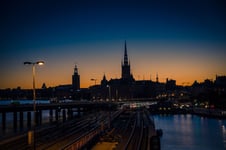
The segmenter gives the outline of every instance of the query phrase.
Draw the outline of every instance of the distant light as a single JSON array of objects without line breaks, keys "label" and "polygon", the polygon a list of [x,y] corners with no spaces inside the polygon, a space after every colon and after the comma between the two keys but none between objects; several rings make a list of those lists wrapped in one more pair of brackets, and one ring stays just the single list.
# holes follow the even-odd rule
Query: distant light
[{"label": "distant light", "polygon": [[40,65],[44,65],[44,61],[40,61],[36,62],[36,64]]}]

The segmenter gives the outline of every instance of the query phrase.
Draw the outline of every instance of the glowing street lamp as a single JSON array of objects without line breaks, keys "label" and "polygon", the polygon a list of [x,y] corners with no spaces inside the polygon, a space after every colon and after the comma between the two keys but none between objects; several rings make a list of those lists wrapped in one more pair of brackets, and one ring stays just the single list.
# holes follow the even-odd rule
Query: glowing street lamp
[{"label": "glowing street lamp", "polygon": [[[32,70],[33,84],[33,102],[34,116],[34,131],[35,133],[36,121],[36,98],[35,83],[35,66],[38,65],[44,65],[44,61],[30,62],[26,61],[25,63],[24,61],[24,65],[32,65]],[[34,150],[35,148],[35,138],[34,140]]]},{"label": "glowing street lamp", "polygon": [[44,65],[44,61],[38,61],[36,62],[24,62],[24,65],[32,65],[32,69],[33,83],[33,96],[34,110],[34,114],[36,111],[36,101],[35,103],[36,99],[35,84],[35,65]]}]

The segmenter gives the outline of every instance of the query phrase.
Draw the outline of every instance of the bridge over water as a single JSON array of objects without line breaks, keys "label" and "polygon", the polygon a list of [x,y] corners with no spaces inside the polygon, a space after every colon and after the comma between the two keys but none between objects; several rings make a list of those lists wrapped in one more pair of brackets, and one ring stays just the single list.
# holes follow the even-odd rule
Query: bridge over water
[{"label": "bridge over water", "polygon": [[[72,150],[85,148],[91,148],[91,145],[99,139],[101,135],[105,137],[105,134],[113,136],[114,140],[118,140],[118,149],[127,149],[134,144],[138,147],[142,147],[140,146],[143,145],[142,149],[160,149],[160,141],[155,128],[154,121],[150,118],[148,113],[141,108],[132,109],[128,110],[122,109],[114,109],[117,107],[116,103],[102,102],[103,103],[97,102],[94,103],[90,102],[79,102],[71,104],[43,104],[37,105],[37,111],[52,110],[57,111],[60,109],[63,116],[65,115],[65,120],[57,123],[53,123],[46,126],[39,124],[35,131],[35,138],[32,144],[28,144],[28,140],[29,134],[26,132],[7,138],[2,138],[0,144],[0,148],[11,149],[68,149]],[[32,105],[27,105],[21,106],[1,106],[0,113],[12,113],[16,114],[19,112],[27,113],[33,110]],[[69,118],[70,115],[64,113],[64,111],[71,112],[68,110],[73,110],[83,112],[87,112],[80,116],[82,117],[77,117]],[[117,138],[123,128],[125,130],[124,134],[121,134],[121,140]],[[122,122],[123,120],[126,121],[124,125]],[[13,116],[16,118],[13,118],[17,120],[17,117]],[[142,143],[146,143],[145,145]]]},{"label": "bridge over water", "polygon": [[[42,123],[43,117],[43,111],[47,110],[48,112],[49,110],[49,116],[50,122],[55,121],[59,121],[60,114],[62,117],[62,121],[64,122],[67,120],[73,119],[73,113],[76,112],[78,117],[81,113],[91,112],[89,111],[106,110],[112,110],[116,109],[117,105],[116,103],[106,102],[87,102],[77,101],[79,102],[61,103],[40,104],[36,104],[36,115],[34,118],[34,105],[32,104],[16,104],[4,105],[0,105],[1,124],[3,132],[7,127],[7,114],[9,113],[13,113],[13,119],[12,117],[13,122],[13,126],[14,130],[18,130],[18,121],[19,123],[19,129],[24,128],[24,124],[27,124],[27,127],[30,128],[32,127],[32,123],[34,123],[34,120],[36,125],[41,125]],[[35,118],[35,120],[31,119]]]}]

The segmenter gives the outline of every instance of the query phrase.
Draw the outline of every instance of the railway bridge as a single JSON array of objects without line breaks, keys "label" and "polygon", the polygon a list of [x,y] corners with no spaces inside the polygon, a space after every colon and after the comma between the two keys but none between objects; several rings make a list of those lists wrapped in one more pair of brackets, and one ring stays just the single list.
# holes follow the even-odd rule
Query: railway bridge
[{"label": "railway bridge", "polygon": [[[158,132],[155,127],[154,121],[149,113],[144,107],[140,108],[130,109],[116,109],[117,105],[110,103],[78,103],[73,106],[68,104],[60,105],[61,109],[80,108],[80,110],[86,110],[86,113],[80,117],[73,118],[67,119],[63,122],[53,123],[46,125],[40,125],[30,129],[35,129],[33,133],[33,137],[31,141],[29,141],[30,138],[28,132],[30,130],[11,136],[5,137],[1,137],[0,143],[0,147],[4,149],[14,149],[27,150],[31,149],[44,150],[66,150],[89,149],[95,149],[95,147],[104,143],[114,143],[114,149],[123,150],[135,149],[160,150],[160,140],[159,136],[161,132]],[[31,106],[25,106],[21,108],[13,106],[8,109],[1,109],[0,113],[6,113],[13,110],[17,112],[21,110],[28,111],[32,110]],[[57,104],[53,104],[48,106],[42,105],[37,106],[38,110],[53,109],[58,109],[59,105]],[[95,111],[87,111],[95,108]],[[11,109],[13,107],[16,109]]]}]

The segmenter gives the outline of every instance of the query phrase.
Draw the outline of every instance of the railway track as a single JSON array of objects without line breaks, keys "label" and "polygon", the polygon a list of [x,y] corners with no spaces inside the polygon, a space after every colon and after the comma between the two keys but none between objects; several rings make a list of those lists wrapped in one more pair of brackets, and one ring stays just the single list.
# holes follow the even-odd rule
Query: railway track
[{"label": "railway track", "polygon": [[122,149],[126,150],[130,150],[134,149],[138,150],[142,148],[141,147],[142,141],[144,137],[143,138],[144,132],[144,119],[143,112],[139,110],[137,111],[136,112],[135,121],[132,131],[128,140],[124,148]]},{"label": "railway track", "polygon": [[35,131],[35,147],[34,144],[30,145],[28,145],[28,137],[27,133],[23,134],[19,136],[8,139],[0,142],[0,149],[5,149],[3,150],[12,149],[28,150],[32,149],[43,150],[43,149],[48,150],[54,149],[53,150],[59,149],[63,146],[68,144],[71,141],[79,137],[85,132],[87,132],[97,126],[100,126],[100,123],[105,122],[107,122],[108,118],[108,114],[103,112],[99,112],[99,113],[92,114],[85,117],[79,120],[73,120],[65,122],[66,123],[52,125],[41,129],[36,128]]},{"label": "railway track", "polygon": [[[121,110],[114,112],[100,112],[93,114],[88,115],[82,118],[75,120],[71,120],[61,124],[57,124],[43,128],[39,129],[37,128],[35,133],[35,149],[40,150],[48,150],[69,149],[73,144],[76,145],[76,141],[80,148],[81,147],[80,143],[85,146],[83,139],[89,138],[93,135],[99,134],[102,129],[102,125],[104,129],[109,129],[106,135],[103,139],[111,142],[113,141],[118,143],[115,149],[120,150],[141,150],[150,149],[150,137],[156,134],[154,124],[149,117],[145,109],[137,109],[135,110]],[[22,134],[22,135],[0,142],[0,149],[14,149],[27,150],[34,149],[34,145],[27,145],[27,138],[28,140],[27,134]]]},{"label": "railway track", "polygon": [[[110,142],[114,141],[118,142],[118,143],[115,149],[118,150],[145,150],[150,149],[150,144],[149,146],[150,140],[150,136],[151,134],[155,135],[155,130],[153,124],[153,123],[150,119],[145,109],[137,109],[135,110],[127,110],[125,111],[114,121],[112,129],[113,132],[111,134],[107,133],[107,138],[105,137],[105,141],[109,141]],[[111,139],[112,140],[106,140],[107,139]]]}]

